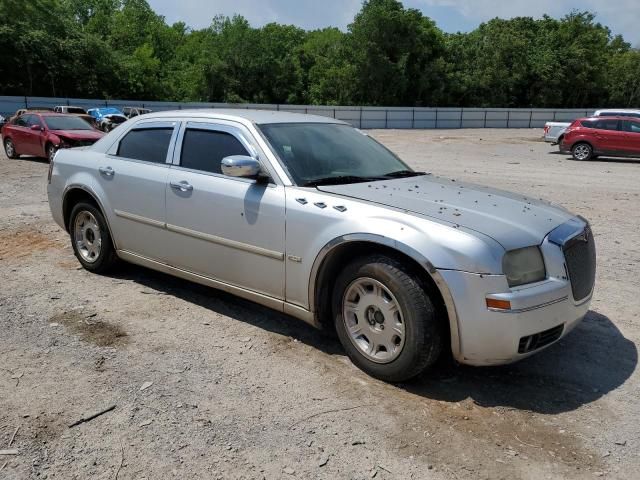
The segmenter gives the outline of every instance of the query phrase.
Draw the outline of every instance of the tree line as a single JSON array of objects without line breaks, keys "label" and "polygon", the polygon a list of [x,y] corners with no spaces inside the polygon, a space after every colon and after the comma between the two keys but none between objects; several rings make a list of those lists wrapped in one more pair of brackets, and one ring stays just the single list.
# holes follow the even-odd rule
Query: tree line
[{"label": "tree line", "polygon": [[271,23],[256,29],[242,16],[216,16],[207,28],[193,29],[181,22],[170,25],[143,0],[0,0],[0,95],[14,95],[151,100],[346,105],[496,107],[640,107],[640,51],[596,21],[593,13],[575,11],[560,19],[519,17],[508,20],[492,19],[469,33],[446,34],[429,18],[395,0],[366,0],[345,33],[335,27],[309,31],[290,25]]}]

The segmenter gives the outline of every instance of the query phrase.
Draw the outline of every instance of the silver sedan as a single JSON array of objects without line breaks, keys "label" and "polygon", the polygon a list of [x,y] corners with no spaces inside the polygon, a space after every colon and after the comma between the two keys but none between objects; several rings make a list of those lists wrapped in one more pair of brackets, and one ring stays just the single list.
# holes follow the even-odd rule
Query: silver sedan
[{"label": "silver sedan", "polygon": [[517,361],[554,343],[574,328],[588,310],[595,279],[595,246],[588,222],[544,201],[413,171],[401,159],[363,132],[334,119],[280,112],[240,110],[198,110],[155,113],[132,119],[89,148],[58,151],[50,169],[48,192],[53,217],[69,234],[78,261],[89,271],[100,273],[125,260],[232,293],[293,316],[319,328],[334,328],[350,359],[366,373],[389,382],[410,379],[432,364],[447,349],[459,363],[474,365],[493,365]]}]

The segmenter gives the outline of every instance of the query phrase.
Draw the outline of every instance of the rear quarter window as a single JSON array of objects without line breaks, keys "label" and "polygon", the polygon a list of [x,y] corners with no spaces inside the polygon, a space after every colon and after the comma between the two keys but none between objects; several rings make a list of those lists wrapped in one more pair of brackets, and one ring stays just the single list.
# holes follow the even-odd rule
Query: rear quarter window
[{"label": "rear quarter window", "polygon": [[167,154],[169,145],[174,128],[149,128],[147,129],[136,129],[129,132],[120,142],[118,149],[117,156],[138,160],[162,164],[166,163]]}]

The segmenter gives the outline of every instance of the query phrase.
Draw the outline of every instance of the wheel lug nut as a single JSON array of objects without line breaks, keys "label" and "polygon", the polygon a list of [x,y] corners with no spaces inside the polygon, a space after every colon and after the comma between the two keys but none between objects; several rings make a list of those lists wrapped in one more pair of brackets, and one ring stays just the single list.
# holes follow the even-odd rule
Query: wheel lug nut
[{"label": "wheel lug nut", "polygon": [[384,325],[380,324],[379,328],[381,329],[379,330],[384,330]]}]

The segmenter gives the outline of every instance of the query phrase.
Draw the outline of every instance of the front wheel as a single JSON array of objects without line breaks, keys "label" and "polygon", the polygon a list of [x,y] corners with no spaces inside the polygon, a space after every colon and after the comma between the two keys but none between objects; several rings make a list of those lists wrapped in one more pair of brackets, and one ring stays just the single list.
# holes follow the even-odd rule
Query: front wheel
[{"label": "front wheel", "polygon": [[572,149],[572,154],[574,159],[580,161],[585,161],[589,160],[593,158],[593,149],[590,144],[584,143],[579,143],[574,145]]},{"label": "front wheel", "polygon": [[75,255],[85,269],[95,273],[104,273],[113,267],[117,262],[117,257],[106,222],[103,215],[97,207],[89,203],[81,202],[74,206],[71,213],[69,225],[72,245]]},{"label": "front wheel", "polygon": [[371,376],[388,382],[400,382],[414,377],[436,362],[443,348],[444,330],[433,303],[419,280],[400,262],[381,254],[357,259],[347,266],[337,278],[333,295],[333,307],[336,331],[341,342],[352,362]]},{"label": "front wheel", "polygon": [[47,157],[50,163],[51,162],[52,162],[56,153],[58,149],[52,144],[48,144],[46,151]]},{"label": "front wheel", "polygon": [[15,146],[12,141],[11,139],[6,139],[4,143],[5,152],[8,158],[12,159],[16,159],[20,157],[19,156],[16,151]]}]

